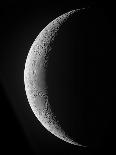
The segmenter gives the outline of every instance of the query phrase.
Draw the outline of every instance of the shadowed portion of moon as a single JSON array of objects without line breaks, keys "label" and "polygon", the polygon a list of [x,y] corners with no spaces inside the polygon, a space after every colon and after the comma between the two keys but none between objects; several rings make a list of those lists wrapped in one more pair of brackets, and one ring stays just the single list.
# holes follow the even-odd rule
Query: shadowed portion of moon
[{"label": "shadowed portion of moon", "polygon": [[[110,119],[112,118],[107,114],[110,113],[111,115],[110,96],[110,84],[111,78],[109,76],[113,74],[113,69],[108,67],[110,61],[111,64],[111,56],[105,51],[109,50],[111,52],[110,48],[111,42],[108,40],[107,33],[110,37],[110,28],[107,24],[102,13],[96,14],[94,20],[91,15],[91,14],[88,10],[88,13],[83,16],[79,16],[77,21],[75,15],[66,23],[61,27],[63,28],[59,30],[59,34],[54,42],[53,50],[56,52],[50,54],[48,68],[49,73],[47,74],[49,79],[47,83],[50,85],[48,95],[50,97],[49,100],[63,129],[72,137],[77,140],[77,139],[83,144],[88,145],[92,147],[97,147],[102,146],[104,136],[106,136],[109,129]],[[110,68],[112,70],[112,74],[110,70]]]}]

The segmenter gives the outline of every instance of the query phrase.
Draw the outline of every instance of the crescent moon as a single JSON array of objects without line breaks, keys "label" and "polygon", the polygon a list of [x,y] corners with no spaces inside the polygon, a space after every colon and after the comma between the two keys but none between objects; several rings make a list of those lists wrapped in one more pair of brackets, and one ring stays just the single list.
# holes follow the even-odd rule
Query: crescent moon
[{"label": "crescent moon", "polygon": [[61,26],[69,17],[76,12],[77,12],[81,9],[75,9],[77,10],[73,10],[62,15],[55,19],[46,26],[39,34],[33,43],[28,53],[25,65],[24,74],[24,82],[26,94],[28,101],[33,112],[42,125],[49,131],[54,135],[59,138],[71,144],[79,146],[84,146],[74,141],[73,140],[73,139],[68,136],[61,127],[59,123],[56,119],[56,118],[51,109],[49,101],[49,96],[47,96],[47,89],[46,87],[42,87],[42,83],[44,82],[44,77],[40,77],[45,75],[44,74],[43,72],[47,69],[47,63],[48,59],[47,57],[47,53],[51,51],[51,44],[53,41],[58,31]]}]

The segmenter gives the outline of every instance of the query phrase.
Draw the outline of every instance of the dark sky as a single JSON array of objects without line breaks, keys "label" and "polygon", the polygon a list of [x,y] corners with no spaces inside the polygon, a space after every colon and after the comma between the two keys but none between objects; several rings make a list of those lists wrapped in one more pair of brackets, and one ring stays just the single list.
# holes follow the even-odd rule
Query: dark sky
[{"label": "dark sky", "polygon": [[[24,89],[23,72],[24,74],[24,66],[28,52],[34,40],[39,33],[47,24],[60,15],[75,8],[84,7],[92,3],[79,3],[76,5],[54,4],[50,5],[50,3],[45,5],[38,3],[31,4],[13,3],[14,2],[6,4],[4,2],[0,7],[0,37],[1,41],[0,60],[0,84],[1,122],[1,127],[2,147],[5,152],[4,154],[8,152],[13,154],[17,154],[16,152],[23,154],[28,152],[31,154],[36,154],[43,151],[43,153],[47,152],[57,154],[53,151],[65,152],[68,151],[72,153],[82,153],[90,150],[80,150],[77,151],[78,148],[74,147],[69,144],[67,144],[53,136],[45,129],[42,126],[37,120],[31,110],[28,104]],[[79,36],[73,38],[79,40],[79,49],[75,45],[75,50],[82,50],[83,56],[92,63],[84,64],[83,70],[88,66],[89,75],[86,79],[84,71],[82,74],[80,70],[80,82],[81,84],[79,92],[81,97],[85,96],[80,103],[83,102],[92,102],[88,105],[81,106],[85,109],[84,121],[88,123],[88,119],[95,115],[95,120],[93,119],[87,124],[91,125],[91,121],[100,121],[100,124],[93,123],[94,127],[90,128],[95,130],[91,133],[97,137],[100,133],[100,127],[97,126],[101,124],[101,129],[103,136],[100,135],[93,145],[91,141],[89,141],[89,136],[84,136],[87,138],[84,143],[89,143],[92,148],[92,151],[101,151],[107,146],[112,147],[114,133],[113,132],[113,127],[114,115],[113,106],[115,95],[115,73],[114,40],[115,29],[114,24],[114,11],[107,6],[100,6],[95,3],[96,7],[91,9],[87,15],[83,18],[79,19],[81,23],[78,27],[78,31]],[[105,91],[104,95],[109,95],[108,99],[101,96],[97,98],[100,106],[92,105],[92,103],[96,94],[93,86],[95,78],[97,77],[95,71],[91,72],[95,67],[101,71],[98,78],[102,77],[103,85],[99,90],[99,94],[101,94]],[[59,119],[64,116],[62,113],[66,105],[64,105],[61,111],[61,115],[58,114]],[[67,66],[64,65],[63,69],[61,71],[63,75],[69,71],[62,72]],[[64,32],[65,40],[70,29],[66,29],[68,33]],[[62,40],[56,44],[61,45],[63,41],[63,38],[58,37]],[[73,113],[72,116],[67,116],[70,121],[74,117]],[[53,108],[61,109],[61,105],[60,104]],[[72,39],[70,50],[71,50],[74,44]],[[85,119],[85,115],[89,113],[92,114]],[[89,128],[87,128],[89,135],[91,135]],[[60,46],[55,51],[61,50]],[[92,54],[93,49],[97,54]],[[86,124],[82,127],[86,130]],[[68,114],[70,108],[65,112]],[[79,136],[80,140],[85,138]],[[77,33],[77,31],[73,30],[73,33]],[[68,120],[66,123],[66,128],[68,125]],[[73,133],[77,129],[72,129]],[[83,131],[79,133],[83,133],[88,134]],[[104,66],[108,68],[104,70]],[[91,85],[90,89],[87,85]],[[74,111],[74,107],[70,109]],[[65,46],[68,44],[65,41]],[[71,57],[68,54],[68,59]],[[64,95],[69,96],[69,93]],[[73,57],[75,62],[77,60]],[[65,82],[65,75],[63,79]],[[65,121],[66,117],[62,120]],[[101,60],[105,58],[105,61]],[[102,64],[106,62],[106,65]],[[97,85],[100,85],[99,81]],[[109,105],[105,102],[109,102]],[[101,115],[97,115],[98,112]],[[90,138],[92,141],[94,138]],[[94,60],[90,57],[95,58]],[[73,84],[75,83],[71,80]],[[62,50],[64,50],[63,46]],[[69,122],[70,126],[71,122]]]}]

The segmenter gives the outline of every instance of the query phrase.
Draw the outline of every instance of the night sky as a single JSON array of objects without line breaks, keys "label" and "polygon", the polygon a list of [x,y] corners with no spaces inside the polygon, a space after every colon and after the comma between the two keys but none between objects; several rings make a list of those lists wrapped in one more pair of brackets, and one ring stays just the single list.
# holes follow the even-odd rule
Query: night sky
[{"label": "night sky", "polygon": [[[0,84],[1,122],[0,126],[1,136],[1,149],[5,152],[2,154],[27,154],[52,153],[54,154],[68,152],[69,154],[84,153],[99,152],[106,151],[106,146],[111,151],[115,145],[114,144],[115,134],[114,130],[115,114],[114,108],[116,87],[116,81],[115,70],[116,66],[115,59],[115,33],[114,22],[115,18],[113,9],[110,9],[107,5],[105,6],[88,2],[84,3],[79,3],[76,5],[65,4],[60,5],[54,4],[43,5],[39,3],[25,3],[25,4],[14,2],[0,5],[0,37],[1,41],[0,60]],[[93,6],[78,16],[80,17],[74,16],[68,23],[64,24],[57,37],[54,43],[53,48],[54,53],[50,55],[47,76],[47,83],[49,87],[49,98],[54,112],[55,112],[58,119],[65,131],[77,141],[90,147],[84,149],[73,146],[62,141],[54,136],[46,130],[34,116],[28,103],[24,88],[24,66],[28,52],[34,40],[42,29],[54,19],[64,13],[74,9],[88,6],[89,5]]]}]

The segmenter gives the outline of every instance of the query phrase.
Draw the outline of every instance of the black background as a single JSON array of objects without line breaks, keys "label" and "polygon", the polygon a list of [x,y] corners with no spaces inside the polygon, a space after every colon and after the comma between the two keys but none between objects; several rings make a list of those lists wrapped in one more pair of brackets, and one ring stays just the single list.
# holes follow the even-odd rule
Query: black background
[{"label": "black background", "polygon": [[[114,125],[115,119],[115,110],[114,106],[115,100],[115,32],[114,26],[115,14],[113,7],[108,4],[102,5],[102,4],[78,2],[78,4],[74,3],[70,4],[63,3],[59,4],[50,4],[43,5],[39,3],[19,3],[13,2],[8,4],[3,3],[0,7],[0,33],[1,37],[0,66],[0,84],[1,122],[0,126],[1,134],[1,147],[5,154],[9,153],[16,154],[21,154],[28,153],[33,154],[46,153],[54,153],[54,154],[66,152],[70,154],[83,153],[95,153],[114,150],[115,138],[115,129]],[[83,7],[87,7],[88,5],[92,7],[83,13],[77,18],[77,16],[73,16],[68,23],[64,24],[55,41],[53,46],[53,50],[55,54],[51,54],[48,67],[48,72],[49,98],[53,109],[59,121],[63,127],[76,141],[89,146],[88,148],[79,148],[66,143],[60,140],[51,134],[45,129],[42,126],[35,117],[28,104],[24,89],[23,74],[25,61],[31,45],[38,34],[47,24],[60,15],[72,9]]]}]

